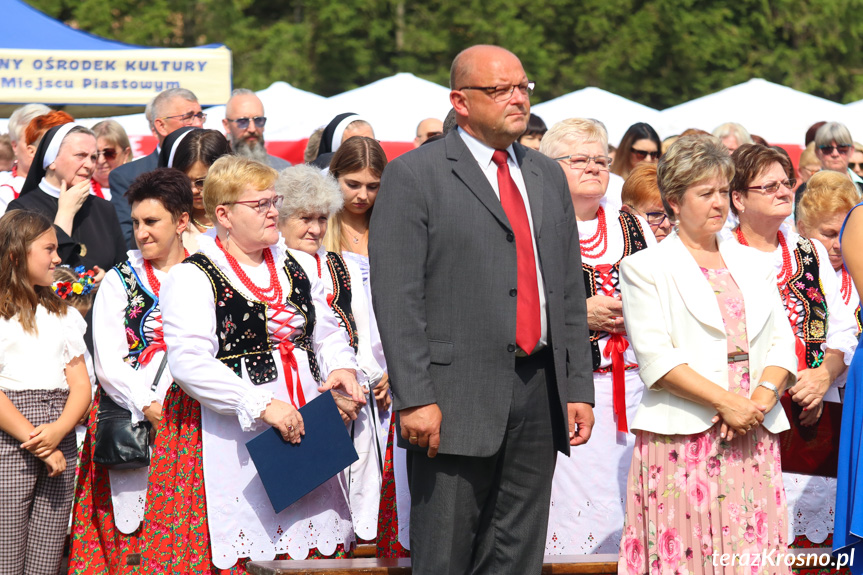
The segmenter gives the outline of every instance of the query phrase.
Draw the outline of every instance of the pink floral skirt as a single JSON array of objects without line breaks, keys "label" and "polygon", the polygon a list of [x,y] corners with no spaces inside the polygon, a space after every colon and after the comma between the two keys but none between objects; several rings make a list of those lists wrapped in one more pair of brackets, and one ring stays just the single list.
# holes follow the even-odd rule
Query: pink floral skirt
[{"label": "pink floral skirt", "polygon": [[664,435],[638,430],[628,480],[628,493],[618,572],[631,575],[698,574],[756,574],[760,575],[789,574],[792,570],[783,563],[787,548],[787,508],[782,479],[779,443],[776,436],[760,426],[752,433],[736,437],[730,442],[719,437],[719,423],[704,432],[691,435]]}]

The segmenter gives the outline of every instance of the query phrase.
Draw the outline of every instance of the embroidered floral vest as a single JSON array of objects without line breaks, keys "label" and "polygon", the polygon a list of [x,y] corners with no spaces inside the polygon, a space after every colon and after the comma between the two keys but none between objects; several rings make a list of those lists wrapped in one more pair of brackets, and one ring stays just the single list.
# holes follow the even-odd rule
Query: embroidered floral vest
[{"label": "embroidered floral vest", "polygon": [[797,271],[788,281],[786,285],[792,295],[802,306],[802,321],[792,326],[796,336],[800,338],[806,347],[806,363],[811,368],[818,367],[823,360],[823,352],[820,346],[825,343],[828,326],[828,309],[820,278],[818,254],[812,244],[807,238],[799,237],[794,253],[797,265]]},{"label": "embroidered floral vest", "polygon": [[114,270],[118,273],[126,294],[127,300],[124,318],[125,330],[129,353],[123,360],[135,369],[139,367],[138,358],[140,354],[150,343],[144,333],[143,327],[146,319],[151,315],[160,313],[158,299],[151,293],[147,289],[141,281],[130,262],[128,260],[115,266]]},{"label": "embroidered floral vest", "polygon": [[856,334],[858,337],[862,331],[863,333],[863,314],[861,314],[861,306],[859,303],[854,313],[855,318],[857,327]]},{"label": "embroidered floral vest", "polygon": [[[270,382],[277,378],[277,369],[273,356],[274,348],[269,336],[267,324],[268,304],[252,299],[248,299],[234,287],[221,270],[203,253],[198,252],[188,257],[185,261],[194,264],[205,273],[212,285],[216,307],[216,329],[219,346],[216,357],[235,372],[238,377],[242,377],[242,361],[253,384],[258,385]],[[285,270],[290,284],[287,293],[287,300],[305,320],[300,333],[292,340],[295,347],[307,352],[310,371],[317,382],[322,381],[313,346],[313,335],[315,323],[315,311],[311,298],[311,283],[299,263],[288,252]]]},{"label": "embroidered floral vest", "polygon": [[[612,267],[611,275],[615,294],[620,294],[619,279],[619,267],[622,259],[638,251],[645,249],[647,245],[642,229],[636,217],[626,212],[620,212],[618,220],[624,237],[624,248],[622,256]],[[582,263],[586,294],[587,298],[603,294],[601,274],[597,271],[595,267],[583,262]],[[601,356],[598,341],[609,335],[607,332],[590,330],[590,338],[593,366],[593,370],[599,369],[601,362]]]},{"label": "embroidered floral vest", "polygon": [[327,252],[327,263],[332,281],[332,296],[329,302],[340,324],[348,335],[350,344],[355,353],[358,348],[358,337],[356,325],[351,306],[352,296],[351,292],[350,277],[345,262],[340,254],[333,252]]}]

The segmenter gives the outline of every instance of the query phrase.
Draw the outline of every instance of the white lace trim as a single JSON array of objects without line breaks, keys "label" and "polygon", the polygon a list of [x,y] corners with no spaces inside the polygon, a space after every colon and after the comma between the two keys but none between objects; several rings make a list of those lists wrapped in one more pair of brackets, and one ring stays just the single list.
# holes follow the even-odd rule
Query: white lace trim
[{"label": "white lace trim", "polygon": [[[260,530],[243,529],[235,535],[233,542],[226,539],[213,542],[213,564],[220,569],[228,569],[234,566],[239,558],[248,557],[258,561],[274,560],[277,555],[287,553],[292,560],[305,560],[311,549],[316,549],[324,556],[329,556],[335,553],[337,545],[342,544],[347,549],[356,541],[351,520],[342,520],[337,512],[329,511],[317,515],[307,521],[296,523],[285,532],[280,524],[275,534],[270,534]],[[218,549],[225,550],[219,555]],[[229,548],[232,552],[226,553]]]},{"label": "white lace trim", "polygon": [[783,472],[782,477],[786,493],[789,517],[789,541],[800,535],[806,536],[812,543],[819,544],[823,543],[829,535],[833,533],[835,510],[836,488],[837,482],[835,478],[822,477]]},{"label": "white lace trim", "polygon": [[78,311],[70,306],[67,310],[67,313],[61,318],[61,322],[65,343],[63,355],[63,363],[67,364],[77,357],[83,356],[86,349],[84,337],[87,327],[86,323]]},{"label": "white lace trim", "polygon": [[266,425],[260,418],[261,415],[274,398],[274,394],[270,391],[263,389],[255,389],[244,396],[236,411],[239,423],[244,432],[254,431]]},{"label": "white lace trim", "polygon": [[[134,425],[146,419],[142,409],[148,406],[154,401],[160,403],[162,402],[162,398],[148,387],[145,388],[134,386],[130,389],[132,395],[130,405],[131,420]],[[152,385],[151,381],[148,385]]]},{"label": "white lace trim", "polygon": [[131,534],[136,530],[143,520],[146,504],[146,496],[148,476],[148,468],[120,470],[109,470],[109,475],[112,498],[112,505],[114,516],[114,521],[119,531],[125,534]]}]

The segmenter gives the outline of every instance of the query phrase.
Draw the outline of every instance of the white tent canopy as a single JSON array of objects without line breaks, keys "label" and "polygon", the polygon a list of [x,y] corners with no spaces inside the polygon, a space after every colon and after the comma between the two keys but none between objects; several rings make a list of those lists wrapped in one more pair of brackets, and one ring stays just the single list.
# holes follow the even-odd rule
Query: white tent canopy
[{"label": "white tent canopy", "polygon": [[848,124],[853,134],[852,118],[856,115],[847,107],[834,102],[761,79],[753,79],[706,96],[660,111],[660,121],[656,128],[664,136],[677,134],[689,128],[698,128],[709,131],[726,122],[736,122],[742,125],[751,133],[759,135],[771,143],[803,145],[805,133],[810,126],[819,121],[838,121]]},{"label": "white tent canopy", "polygon": [[451,108],[449,97],[449,89],[437,84],[417,77],[409,73],[400,73],[326,99],[329,115],[318,124],[325,125],[338,114],[346,112],[354,112],[368,120],[375,130],[375,135],[379,140],[408,142],[415,138],[417,125],[424,119],[431,117],[443,120]]},{"label": "white tent canopy", "polygon": [[[634,123],[643,121],[652,125],[662,137],[678,134],[688,128],[699,128],[710,131],[724,122],[733,121],[742,124],[752,133],[760,135],[772,143],[802,145],[805,131],[816,121],[840,121],[848,126],[856,140],[863,141],[863,101],[843,105],[760,79],[752,80],[665,110],[661,112],[598,88],[589,87],[534,106],[532,110],[544,120],[549,127],[560,120],[572,117],[591,117],[603,121],[608,129],[610,144],[617,144],[628,127]],[[340,112],[355,112],[370,120],[380,141],[409,142],[414,138],[416,125],[426,117],[444,118],[450,108],[448,88],[406,73],[400,73],[353,90],[328,98],[298,89],[284,82],[277,82],[257,93],[262,99],[268,119],[266,137],[269,142],[304,140],[317,128],[325,125]],[[142,138],[151,134],[143,113],[114,117],[125,129],[136,147]],[[215,106],[204,110],[209,114],[205,127],[220,130],[225,106]],[[81,124],[92,126],[102,118],[80,119]],[[0,132],[5,129],[6,120],[0,120]]]},{"label": "white tent canopy", "polygon": [[570,118],[592,118],[602,121],[608,130],[609,144],[617,146],[629,126],[638,122],[646,122],[658,129],[656,125],[659,118],[659,111],[595,87],[588,87],[531,107],[532,111],[542,118],[549,128],[559,121]]}]

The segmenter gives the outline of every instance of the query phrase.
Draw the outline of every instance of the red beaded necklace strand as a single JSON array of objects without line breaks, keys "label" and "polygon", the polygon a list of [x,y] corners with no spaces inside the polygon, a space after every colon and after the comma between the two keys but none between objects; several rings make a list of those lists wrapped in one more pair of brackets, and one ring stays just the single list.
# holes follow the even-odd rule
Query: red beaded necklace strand
[{"label": "red beaded necklace strand", "polygon": [[[152,291],[155,296],[159,297],[161,285],[158,279],[156,278],[153,267],[150,261],[145,259],[144,262],[144,267],[148,281]],[[184,248],[184,259],[189,257],[188,251]]]},{"label": "red beaded necklace strand", "polygon": [[844,264],[841,269],[842,275],[841,287],[840,288],[842,297],[845,304],[849,304],[851,297],[851,278],[850,274]]},{"label": "red beaded necklace strand", "polygon": [[267,288],[259,288],[247,275],[242,269],[239,263],[223,246],[219,238],[216,238],[216,243],[223,253],[232,269],[243,284],[249,291],[261,301],[272,304],[281,302],[282,298],[282,290],[281,285],[278,279],[277,272],[273,256],[269,248],[263,249],[263,257],[269,272],[270,282]]},{"label": "red beaded necklace strand", "polygon": [[[608,239],[607,226],[604,209],[601,205],[597,211],[597,230],[595,234],[586,240],[581,241],[580,249],[582,257],[596,259],[604,255],[608,247]],[[600,251],[593,253],[592,252],[601,247]]]},{"label": "red beaded necklace strand", "polygon": [[[777,275],[777,284],[782,292],[783,287],[791,277],[792,273],[792,265],[790,251],[786,243],[785,238],[782,232],[778,230],[777,237],[782,253],[782,267],[780,271]],[[745,246],[750,245],[746,239],[739,225],[735,232],[739,243]]]}]

